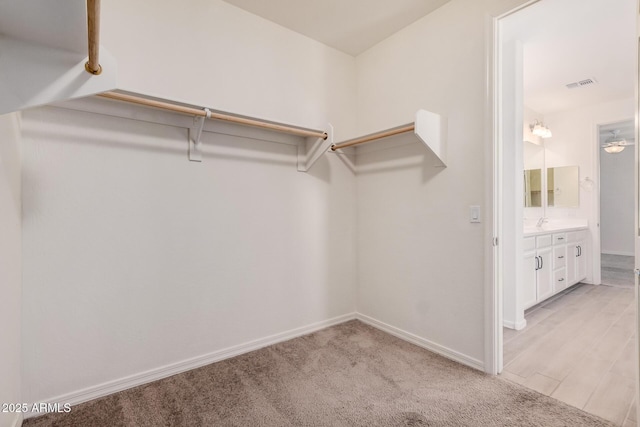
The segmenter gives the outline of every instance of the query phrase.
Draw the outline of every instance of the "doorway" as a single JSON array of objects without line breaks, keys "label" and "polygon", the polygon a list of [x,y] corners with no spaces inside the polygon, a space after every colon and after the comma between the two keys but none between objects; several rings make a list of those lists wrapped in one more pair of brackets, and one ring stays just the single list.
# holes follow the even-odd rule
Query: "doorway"
[{"label": "doorway", "polygon": [[633,228],[634,230],[634,151],[633,147],[635,143],[634,120],[628,120],[598,125],[598,143],[600,178],[599,192],[600,244],[601,276],[600,283],[604,285],[632,288],[634,284],[633,270],[635,262]]},{"label": "doorway", "polygon": [[[493,334],[497,350],[492,360],[495,371],[500,372],[518,357],[517,369],[505,370],[503,377],[619,423],[636,422],[633,398],[636,388],[637,353],[635,349],[636,307],[632,290],[617,288],[610,292],[599,280],[600,270],[599,191],[598,164],[598,124],[614,122],[621,117],[633,117],[636,113],[636,0],[624,0],[613,4],[604,0],[596,0],[587,8],[573,0],[558,2],[539,0],[495,20],[494,103],[497,107],[494,135],[494,234],[500,243],[492,252],[495,258],[493,294],[495,305]],[[528,128],[531,133],[538,122],[554,135],[544,141],[544,165],[540,166],[542,181],[542,205],[532,211],[537,218],[527,218],[522,143]],[[537,270],[543,262],[553,268],[542,282],[543,295],[538,288],[537,300],[528,302],[529,311],[525,312],[524,295],[532,295],[519,288],[528,265]],[[564,206],[557,203],[565,190],[550,171],[571,166],[578,194],[577,202]],[[544,230],[551,241],[530,263],[523,262],[525,225],[533,226],[534,246]],[[503,353],[503,344],[515,336],[533,338],[528,345],[520,337],[517,347],[535,346],[538,351],[525,354]],[[584,276],[578,283],[556,293],[549,290],[563,280],[567,271],[585,268]],[[576,237],[566,223],[577,219],[585,221],[584,233]],[[573,393],[587,377],[593,387],[587,393]],[[565,220],[564,228],[556,225],[545,229],[545,223]],[[577,264],[573,259],[587,253],[587,264]],[[610,331],[622,331],[618,342],[606,334]],[[577,239],[555,247],[555,239],[568,239]],[[514,328],[501,329],[508,319]],[[629,211],[634,219],[637,209],[633,204]],[[618,74],[613,77],[611,64],[616,64]],[[625,378],[617,377],[623,364]],[[609,35],[621,38],[616,41],[607,40]],[[561,318],[573,310],[575,315]],[[567,300],[569,309],[561,309]],[[638,187],[631,178],[632,189]]]}]

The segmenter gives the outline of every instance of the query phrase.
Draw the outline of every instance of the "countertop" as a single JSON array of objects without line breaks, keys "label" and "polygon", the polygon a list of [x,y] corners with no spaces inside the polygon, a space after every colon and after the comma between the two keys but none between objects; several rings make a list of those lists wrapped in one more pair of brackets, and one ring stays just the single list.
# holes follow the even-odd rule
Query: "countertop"
[{"label": "countertop", "polygon": [[553,233],[575,231],[588,229],[588,224],[586,220],[549,220],[549,222],[545,222],[541,227],[536,227],[535,224],[528,224],[526,219],[523,231],[524,237],[528,237]]}]

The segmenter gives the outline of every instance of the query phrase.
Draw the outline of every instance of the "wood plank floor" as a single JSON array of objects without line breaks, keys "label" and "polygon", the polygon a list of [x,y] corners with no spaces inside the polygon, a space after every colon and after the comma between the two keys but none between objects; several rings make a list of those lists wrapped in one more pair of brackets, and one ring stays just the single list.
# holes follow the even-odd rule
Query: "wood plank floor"
[{"label": "wood plank floor", "polygon": [[527,311],[525,315],[527,327],[520,331],[504,328],[504,369],[502,377],[540,392],[625,427],[637,426],[635,407],[635,372],[634,368],[635,336],[635,305],[633,288],[579,284],[564,293]]}]

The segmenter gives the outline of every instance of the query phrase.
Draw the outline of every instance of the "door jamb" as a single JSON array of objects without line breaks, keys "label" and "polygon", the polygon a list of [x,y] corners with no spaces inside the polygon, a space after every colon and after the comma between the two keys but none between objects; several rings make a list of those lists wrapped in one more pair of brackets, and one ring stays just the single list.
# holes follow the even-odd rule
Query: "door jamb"
[{"label": "door jamb", "polygon": [[508,9],[495,14],[485,16],[485,81],[486,85],[485,100],[485,169],[492,172],[485,174],[486,201],[485,217],[492,219],[491,224],[487,223],[485,234],[487,243],[485,250],[485,372],[496,375],[503,370],[503,336],[502,332],[503,310],[502,294],[503,290],[502,275],[502,257],[500,241],[503,235],[501,212],[503,201],[502,183],[501,179],[503,166],[500,103],[501,90],[499,74],[500,69],[499,44],[500,40],[499,27],[500,20],[536,3],[541,0],[529,0],[516,7]]}]

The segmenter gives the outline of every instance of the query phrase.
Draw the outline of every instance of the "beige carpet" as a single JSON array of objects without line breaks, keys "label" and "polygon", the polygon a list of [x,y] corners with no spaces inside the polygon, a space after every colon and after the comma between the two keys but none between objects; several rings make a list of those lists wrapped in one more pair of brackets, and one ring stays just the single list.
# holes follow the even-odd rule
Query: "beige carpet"
[{"label": "beige carpet", "polygon": [[51,414],[25,421],[25,426],[155,426],[469,426],[608,426],[607,422],[555,400],[507,381],[486,375],[443,358],[356,321],[351,321],[319,332],[73,407],[70,414]]}]

